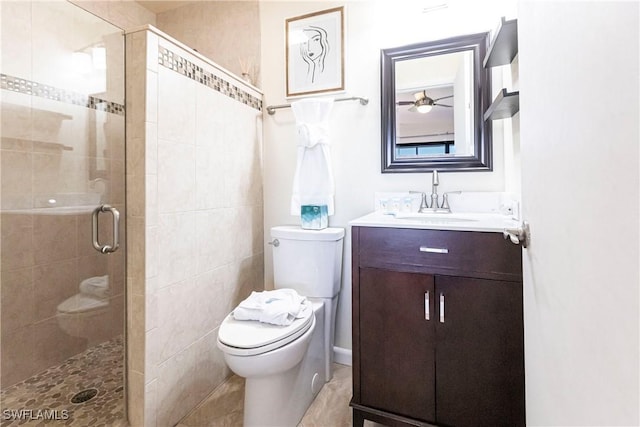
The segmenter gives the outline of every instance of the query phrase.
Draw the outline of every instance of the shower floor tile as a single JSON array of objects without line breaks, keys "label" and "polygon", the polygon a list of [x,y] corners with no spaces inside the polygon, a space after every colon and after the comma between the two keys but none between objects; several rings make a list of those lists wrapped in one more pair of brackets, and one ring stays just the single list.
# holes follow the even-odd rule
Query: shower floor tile
[{"label": "shower floor tile", "polygon": [[[121,336],[88,349],[84,352],[70,358],[60,365],[52,367],[34,376],[0,391],[0,427],[19,426],[78,426],[107,427],[128,425],[124,419],[124,393],[123,340]],[[97,389],[97,395],[89,400],[75,404],[70,401],[76,393],[90,389]]]}]

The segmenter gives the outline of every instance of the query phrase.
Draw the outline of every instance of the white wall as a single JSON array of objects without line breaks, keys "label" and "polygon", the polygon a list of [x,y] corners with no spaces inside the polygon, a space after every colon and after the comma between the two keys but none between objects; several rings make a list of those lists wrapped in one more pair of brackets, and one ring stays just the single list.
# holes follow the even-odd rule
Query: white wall
[{"label": "white wall", "polygon": [[[424,2],[394,2],[378,0],[347,2],[260,2],[261,33],[262,37],[261,72],[266,105],[285,103],[285,19],[338,6],[345,5],[346,59],[346,94],[370,98],[369,106],[364,107],[355,102],[345,102],[334,105],[331,123],[333,166],[336,185],[336,214],[330,218],[330,226],[346,227],[349,221],[374,210],[374,191],[430,190],[430,174],[381,174],[380,97],[379,57],[380,49],[496,29],[501,16],[514,17],[515,3],[506,1],[489,3],[451,0],[447,9],[423,15]],[[269,239],[269,230],[274,224],[299,224],[299,218],[289,215],[289,201],[295,165],[294,119],[290,109],[279,110],[275,116],[265,116],[264,142],[265,242]],[[441,176],[440,190],[501,191],[505,189],[504,164],[501,132],[503,123],[495,122],[494,171],[478,173],[447,173]],[[338,311],[336,345],[351,349],[351,247],[349,235],[345,247],[343,282]],[[268,289],[273,283],[271,251],[265,245],[265,283]]]},{"label": "white wall", "polygon": [[639,26],[640,4],[636,2],[546,2],[524,1],[519,4],[519,18],[523,215],[531,224],[531,246],[525,251],[524,268],[525,347],[527,422],[528,426],[636,426],[640,424],[639,261],[639,222],[640,214],[639,139]]}]

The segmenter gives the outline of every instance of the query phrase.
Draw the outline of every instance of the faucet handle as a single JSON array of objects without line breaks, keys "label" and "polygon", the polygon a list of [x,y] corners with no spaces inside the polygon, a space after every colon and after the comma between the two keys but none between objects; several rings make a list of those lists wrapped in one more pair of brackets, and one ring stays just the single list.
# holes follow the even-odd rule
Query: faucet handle
[{"label": "faucet handle", "polygon": [[432,178],[432,185],[434,186],[438,186],[439,184],[439,176],[438,171],[434,169],[433,171]]},{"label": "faucet handle", "polygon": [[448,201],[448,193],[444,193],[443,195],[443,199],[442,204],[440,207],[440,208],[448,211],[449,213],[451,210]]},{"label": "faucet handle", "polygon": [[409,191],[410,194],[421,194],[421,201],[420,206],[418,212],[421,213],[425,211],[425,210],[429,208],[427,200],[427,197],[425,192],[415,191]]},{"label": "faucet handle", "polygon": [[425,211],[425,210],[429,208],[428,204],[427,199],[426,193],[423,192],[421,196],[421,203],[418,212],[421,213]]},{"label": "faucet handle", "polygon": [[447,212],[451,212],[451,210],[448,199],[450,193],[451,194],[460,194],[463,192],[460,190],[456,191],[451,191],[443,193],[443,200],[442,204],[439,208],[449,211]]}]

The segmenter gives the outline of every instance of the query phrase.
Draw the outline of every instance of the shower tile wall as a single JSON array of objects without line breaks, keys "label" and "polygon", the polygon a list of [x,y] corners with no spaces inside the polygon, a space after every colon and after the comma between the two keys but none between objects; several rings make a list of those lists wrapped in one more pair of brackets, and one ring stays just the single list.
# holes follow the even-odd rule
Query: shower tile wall
[{"label": "shower tile wall", "polygon": [[128,263],[129,309],[129,417],[133,425],[173,426],[230,374],[216,345],[217,329],[225,315],[252,291],[263,289],[263,212],[262,189],[261,94],[154,29],[127,34],[127,174],[130,246]]},{"label": "shower tile wall", "polygon": [[123,43],[121,34],[110,35],[114,30],[95,18],[90,31],[63,32],[59,29],[87,22],[87,14],[66,3],[2,2],[1,40],[2,44],[0,177],[1,183],[1,263],[0,288],[2,337],[1,344],[0,388],[4,389],[70,357],[87,349],[88,341],[60,328],[56,314],[58,305],[78,292],[82,279],[109,274],[111,289],[108,320],[96,333],[105,340],[122,333],[124,317],[124,250],[109,257],[100,255],[92,248],[90,210],[63,213],[45,209],[54,198],[58,206],[87,205],[103,200],[123,209],[124,199],[124,111],[103,112],[86,94],[100,92],[100,98],[109,101],[111,106],[122,105],[123,86],[116,79],[100,80],[101,89],[97,91],[96,82],[82,75],[71,58],[76,43],[86,44],[87,39],[103,41],[107,48],[108,76],[123,75]]}]

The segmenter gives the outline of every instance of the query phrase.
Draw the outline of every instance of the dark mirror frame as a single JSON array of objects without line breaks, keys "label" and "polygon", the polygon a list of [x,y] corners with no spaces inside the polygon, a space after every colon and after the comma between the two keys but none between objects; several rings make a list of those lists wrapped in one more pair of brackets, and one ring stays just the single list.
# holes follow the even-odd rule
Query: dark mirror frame
[{"label": "dark mirror frame", "polygon": [[[488,171],[492,171],[492,125],[491,120],[484,121],[484,112],[490,104],[491,86],[491,70],[482,66],[489,41],[489,32],[454,37],[435,41],[415,44],[381,50],[381,108],[382,130],[382,173],[415,173],[434,171]],[[473,50],[474,88],[474,156],[433,156],[421,158],[396,158],[396,130],[395,63],[401,61],[457,52],[467,50]]]}]

